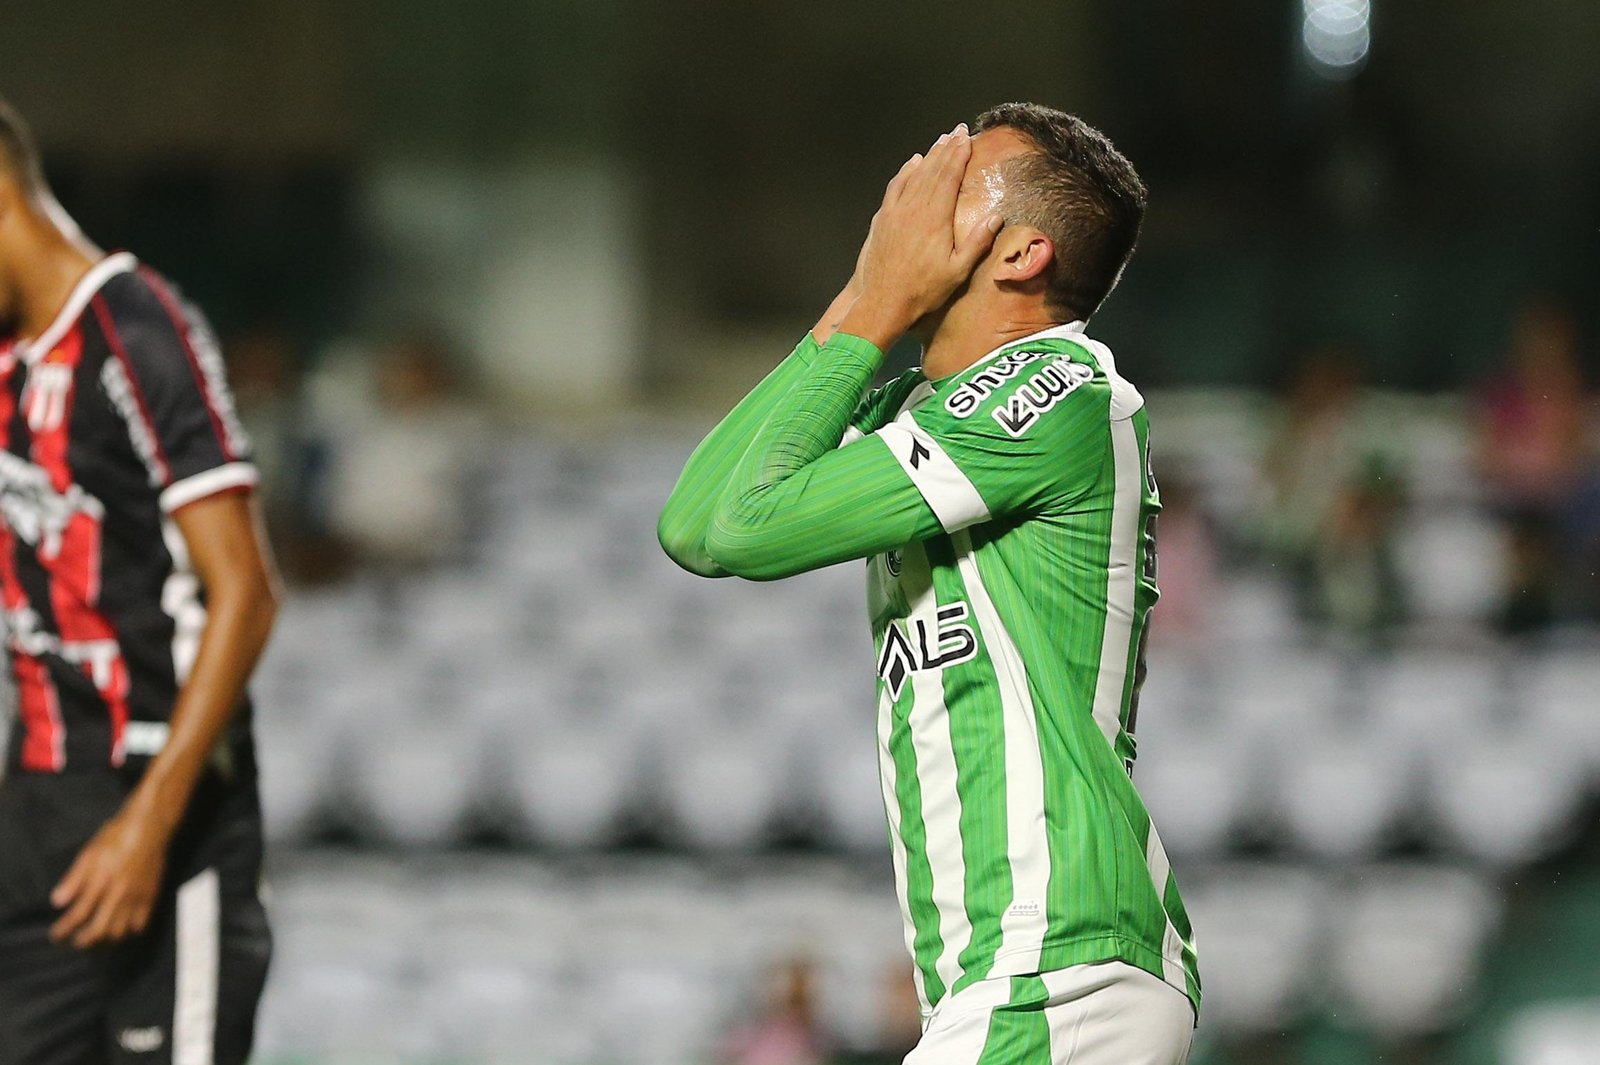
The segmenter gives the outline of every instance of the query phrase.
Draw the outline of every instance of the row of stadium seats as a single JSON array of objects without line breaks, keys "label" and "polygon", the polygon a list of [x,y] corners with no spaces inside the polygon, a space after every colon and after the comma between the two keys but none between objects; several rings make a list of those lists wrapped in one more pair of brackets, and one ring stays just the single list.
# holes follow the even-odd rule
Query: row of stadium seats
[{"label": "row of stadium seats", "polygon": [[[845,1046],[875,1046],[903,993],[906,962],[891,884],[863,870],[828,862],[770,862],[708,870],[674,860],[571,862],[331,858],[302,856],[276,873],[270,904],[277,928],[278,956],[262,1019],[261,1051],[264,1062],[307,1059],[334,1065],[359,1061],[583,1062],[609,1060],[665,1065],[704,1060],[729,1024],[758,1010],[765,971],[792,957],[814,958],[823,1020]],[[1275,1031],[1305,1009],[1336,1009],[1390,1035],[1437,1031],[1470,1005],[1479,952],[1496,927],[1499,900],[1485,881],[1457,869],[1425,865],[1358,866],[1331,870],[1253,864],[1199,868],[1185,878],[1190,909],[1201,929],[1208,1037]]]},{"label": "row of stadium seats", "polygon": [[[505,596],[475,576],[440,577],[396,588],[359,584],[292,603],[258,679],[266,800],[272,834],[281,842],[305,841],[330,822],[369,838],[402,845],[441,846],[479,830],[558,848],[604,847],[637,830],[692,849],[747,851],[796,832],[830,848],[877,850],[885,835],[874,757],[872,676],[854,573],[842,566],[809,579],[755,588],[734,582],[693,582],[698,630],[675,637],[671,610],[638,603],[606,620],[565,613],[538,623],[565,633],[558,641],[505,625],[488,604]],[[1420,648],[1379,656],[1285,647],[1265,656],[1249,645],[1215,645],[1202,650],[1157,644],[1140,709],[1138,781],[1175,853],[1206,856],[1264,842],[1327,858],[1370,858],[1423,837],[1439,849],[1502,865],[1529,862],[1561,844],[1600,775],[1600,739],[1588,695],[1600,686],[1600,658],[1581,644],[1518,657],[1500,649]],[[417,654],[419,629],[456,642],[451,656]]]},{"label": "row of stadium seats", "polygon": [[[478,546],[482,566],[505,589],[523,597],[558,596],[575,588],[575,574],[581,574],[584,599],[615,590],[625,597],[679,596],[687,579],[662,557],[653,540],[656,516],[696,438],[695,431],[665,423],[600,445],[564,443],[554,438],[529,439],[510,446],[492,471]],[[1408,499],[1394,537],[1409,597],[1421,624],[1459,624],[1481,619],[1493,606],[1505,580],[1506,555],[1503,534],[1483,504],[1472,472],[1470,443],[1447,413],[1409,428],[1421,438],[1403,443],[1390,438],[1396,470],[1407,485]],[[1160,461],[1193,486],[1207,513],[1229,539],[1238,539],[1258,523],[1261,498],[1258,455],[1267,442],[1243,437],[1240,431],[1242,413],[1221,408],[1164,420]],[[1221,589],[1213,620],[1229,638],[1277,645],[1299,639],[1304,633],[1283,588],[1274,582],[1238,581],[1231,577]],[[1178,400],[1151,398],[1157,416]],[[859,599],[850,614],[860,622]]]}]

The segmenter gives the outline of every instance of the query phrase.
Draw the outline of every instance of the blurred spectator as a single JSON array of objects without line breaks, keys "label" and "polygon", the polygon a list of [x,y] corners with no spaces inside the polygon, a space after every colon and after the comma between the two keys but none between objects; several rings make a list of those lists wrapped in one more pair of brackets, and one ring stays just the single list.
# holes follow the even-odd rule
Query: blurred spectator
[{"label": "blurred spectator", "polygon": [[1219,552],[1216,531],[1201,503],[1196,487],[1180,473],[1160,476],[1161,512],[1157,522],[1158,577],[1161,593],[1151,630],[1153,640],[1161,642],[1202,639],[1215,630],[1213,611],[1217,601]]},{"label": "blurred spectator", "polygon": [[252,441],[262,480],[261,499],[268,530],[283,572],[293,581],[314,583],[340,571],[338,545],[330,542],[314,497],[326,456],[326,444],[313,430],[307,408],[301,359],[286,329],[275,322],[258,323],[230,338],[227,348],[239,415]]},{"label": "blurred spectator", "polygon": [[1514,321],[1505,372],[1484,388],[1478,403],[1478,465],[1492,504],[1503,511],[1554,517],[1567,501],[1585,462],[1585,397],[1579,362],[1577,325],[1571,311],[1552,299],[1536,297],[1523,305]]},{"label": "blurred spectator", "polygon": [[1584,503],[1591,474],[1586,438],[1587,399],[1580,366],[1578,325],[1572,311],[1555,299],[1541,296],[1527,299],[1514,319],[1504,373],[1484,387],[1477,402],[1477,463],[1490,506],[1503,524],[1508,554],[1508,581],[1496,619],[1500,628],[1511,633],[1534,631],[1553,622],[1583,594],[1582,584],[1563,589],[1562,571],[1582,550],[1596,524]]},{"label": "blurred spectator", "polygon": [[1404,499],[1403,486],[1381,457],[1373,454],[1340,492],[1329,523],[1321,540],[1315,564],[1315,580],[1321,616],[1346,632],[1379,637],[1405,618],[1404,585],[1397,558],[1397,525]]},{"label": "blurred spectator", "polygon": [[922,1032],[921,1006],[911,968],[903,959],[886,966],[880,996],[881,1016],[877,1044],[845,1060],[854,1065],[899,1065],[917,1044]]},{"label": "blurred spectator", "polygon": [[1263,468],[1265,496],[1262,507],[1262,539],[1269,555],[1289,575],[1302,616],[1318,619],[1324,618],[1327,599],[1322,582],[1322,565],[1331,532],[1345,506],[1348,487],[1357,481],[1367,446],[1361,422],[1360,362],[1357,353],[1345,345],[1327,342],[1308,348],[1295,370],[1268,445]]},{"label": "blurred spectator", "polygon": [[769,998],[761,1016],[747,1026],[734,1030],[719,1058],[728,1065],[824,1065],[830,1058],[832,1041],[824,1031],[817,1015],[814,994],[814,968],[808,960],[794,958],[773,970]]},{"label": "blurred spectator", "polygon": [[324,488],[329,527],[350,544],[360,562],[384,571],[409,571],[460,559],[466,554],[482,467],[486,428],[483,414],[461,386],[460,363],[441,342],[422,333],[400,339],[378,354],[372,366],[371,407],[327,416],[333,441]]}]

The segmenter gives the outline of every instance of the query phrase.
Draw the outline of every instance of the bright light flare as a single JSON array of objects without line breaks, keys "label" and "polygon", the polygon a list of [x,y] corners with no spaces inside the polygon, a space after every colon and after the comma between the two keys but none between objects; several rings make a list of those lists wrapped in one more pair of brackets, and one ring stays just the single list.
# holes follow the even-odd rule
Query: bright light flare
[{"label": "bright light flare", "polygon": [[1304,18],[1301,37],[1304,49],[1313,71],[1330,80],[1345,80],[1360,70],[1369,52],[1371,41],[1371,0],[1302,0]]}]

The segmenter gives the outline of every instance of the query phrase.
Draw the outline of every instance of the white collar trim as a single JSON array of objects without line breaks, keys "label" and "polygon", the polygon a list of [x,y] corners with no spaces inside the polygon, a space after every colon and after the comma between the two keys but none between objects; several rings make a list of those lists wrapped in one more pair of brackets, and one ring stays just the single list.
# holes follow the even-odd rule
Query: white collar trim
[{"label": "white collar trim", "polygon": [[985,363],[993,359],[1003,351],[1015,348],[1028,342],[1043,339],[1072,339],[1082,336],[1086,323],[1080,319],[1071,322],[1054,325],[1014,341],[1010,341],[998,347],[972,364],[974,367]]},{"label": "white collar trim", "polygon": [[136,257],[128,252],[117,252],[102,259],[91,267],[76,284],[54,320],[38,337],[28,341],[20,341],[15,344],[16,353],[27,363],[32,364],[49,353],[79,318],[91,300],[111,277],[134,270],[138,264]]}]

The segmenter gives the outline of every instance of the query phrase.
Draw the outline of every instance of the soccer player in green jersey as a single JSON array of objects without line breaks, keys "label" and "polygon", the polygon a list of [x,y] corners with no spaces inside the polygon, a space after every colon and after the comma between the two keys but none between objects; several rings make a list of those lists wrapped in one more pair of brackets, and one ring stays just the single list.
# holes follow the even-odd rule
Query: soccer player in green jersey
[{"label": "soccer player in green jersey", "polygon": [[[1148,425],[1142,398],[1083,325],[1116,283],[1138,236],[1147,194],[1134,169],[1101,134],[1073,116],[1035,105],[1010,103],[952,130],[890,180],[850,282],[799,347],[713,430],[690,459],[660,518],[659,537],[670,557],[695,574],[768,580],[865,558],[877,664],[879,757],[897,885],[924,1010],[924,1035],[906,1065],[1180,1065],[1187,1056],[1200,995],[1192,931],[1162,845],[1130,777],[1146,618],[1156,598],[1154,520],[1160,504],[1148,463]],[[922,342],[922,367],[869,392],[886,350],[905,334]]]}]

